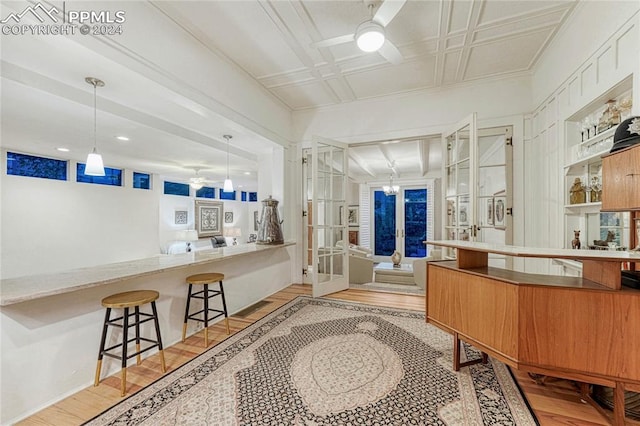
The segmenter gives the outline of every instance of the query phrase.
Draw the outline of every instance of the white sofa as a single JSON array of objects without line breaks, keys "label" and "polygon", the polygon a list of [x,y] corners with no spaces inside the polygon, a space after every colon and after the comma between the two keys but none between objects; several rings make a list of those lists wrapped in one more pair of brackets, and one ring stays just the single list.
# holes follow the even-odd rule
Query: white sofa
[{"label": "white sofa", "polygon": [[413,271],[415,284],[422,289],[426,289],[426,281],[427,280],[426,269],[427,261],[440,260],[442,256],[442,253],[440,249],[432,249],[430,252],[428,257],[415,259],[413,263]]},{"label": "white sofa", "polygon": [[[365,247],[350,244],[348,249],[349,261],[349,283],[356,284],[363,284],[373,282],[373,272],[374,264],[372,258],[371,250]],[[335,244],[338,247],[342,247],[342,240]]]}]

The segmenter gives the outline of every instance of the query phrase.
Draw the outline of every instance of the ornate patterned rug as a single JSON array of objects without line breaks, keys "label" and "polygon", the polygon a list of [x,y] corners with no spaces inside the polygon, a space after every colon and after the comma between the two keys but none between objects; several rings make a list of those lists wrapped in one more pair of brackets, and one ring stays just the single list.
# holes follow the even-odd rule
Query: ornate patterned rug
[{"label": "ornate patterned rug", "polygon": [[[537,423],[506,366],[496,360],[464,368],[459,372],[452,371],[452,337],[425,322],[423,313],[333,300],[299,297],[91,420],[88,425],[447,425],[533,425]],[[480,354],[466,345],[462,356],[475,357]]]}]

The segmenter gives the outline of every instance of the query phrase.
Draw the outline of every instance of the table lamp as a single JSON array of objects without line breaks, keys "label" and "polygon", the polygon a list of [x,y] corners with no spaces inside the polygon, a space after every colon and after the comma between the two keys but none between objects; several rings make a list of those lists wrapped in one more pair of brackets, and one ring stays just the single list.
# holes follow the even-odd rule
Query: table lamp
[{"label": "table lamp", "polygon": [[238,227],[227,227],[229,228],[225,228],[225,232],[224,233],[226,237],[232,237],[233,239],[233,245],[237,245],[237,238],[241,236],[241,229]]},{"label": "table lamp", "polygon": [[186,250],[187,252],[191,252],[191,242],[194,242],[199,240],[198,235],[196,230],[180,230],[182,231],[178,231],[178,235],[177,236],[178,240],[181,240],[186,242]]}]

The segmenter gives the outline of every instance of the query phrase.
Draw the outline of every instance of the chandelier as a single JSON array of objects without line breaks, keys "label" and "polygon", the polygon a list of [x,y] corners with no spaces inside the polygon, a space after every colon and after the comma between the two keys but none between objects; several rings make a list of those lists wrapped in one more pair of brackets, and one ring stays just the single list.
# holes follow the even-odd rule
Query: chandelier
[{"label": "chandelier", "polygon": [[400,188],[399,185],[394,185],[393,182],[393,174],[391,174],[390,177],[390,181],[389,185],[383,185],[382,188],[385,195],[393,195],[398,193]]}]

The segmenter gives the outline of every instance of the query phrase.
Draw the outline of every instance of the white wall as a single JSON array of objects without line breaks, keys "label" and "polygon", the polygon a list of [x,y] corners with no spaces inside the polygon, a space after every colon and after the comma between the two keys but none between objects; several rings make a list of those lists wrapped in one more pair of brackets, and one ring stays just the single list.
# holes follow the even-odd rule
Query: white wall
[{"label": "white wall", "polygon": [[158,198],[154,191],[44,179],[15,176],[8,176],[4,171],[0,177],[2,184],[2,212],[0,253],[2,278],[61,271],[69,269],[147,257],[159,253],[158,224]]},{"label": "white wall", "polygon": [[390,97],[353,102],[332,107],[294,112],[294,140],[309,141],[313,134],[346,142],[362,142],[378,140],[438,134],[473,112],[478,112],[478,120],[507,116],[532,110],[530,78],[526,76],[481,82],[436,90],[428,90]]},{"label": "white wall", "polygon": [[[580,2],[575,14],[542,57],[533,75],[533,91],[537,106],[527,121],[530,132],[525,141],[524,188],[526,211],[524,245],[536,247],[563,247],[573,236],[573,232],[568,233],[564,225],[564,165],[571,160],[565,156],[565,120],[591,105],[606,102],[601,96],[633,73],[633,94],[635,115],[640,111],[640,48],[640,2],[611,2]],[[547,260],[526,259],[526,271],[560,273],[560,267],[553,265]]]}]

